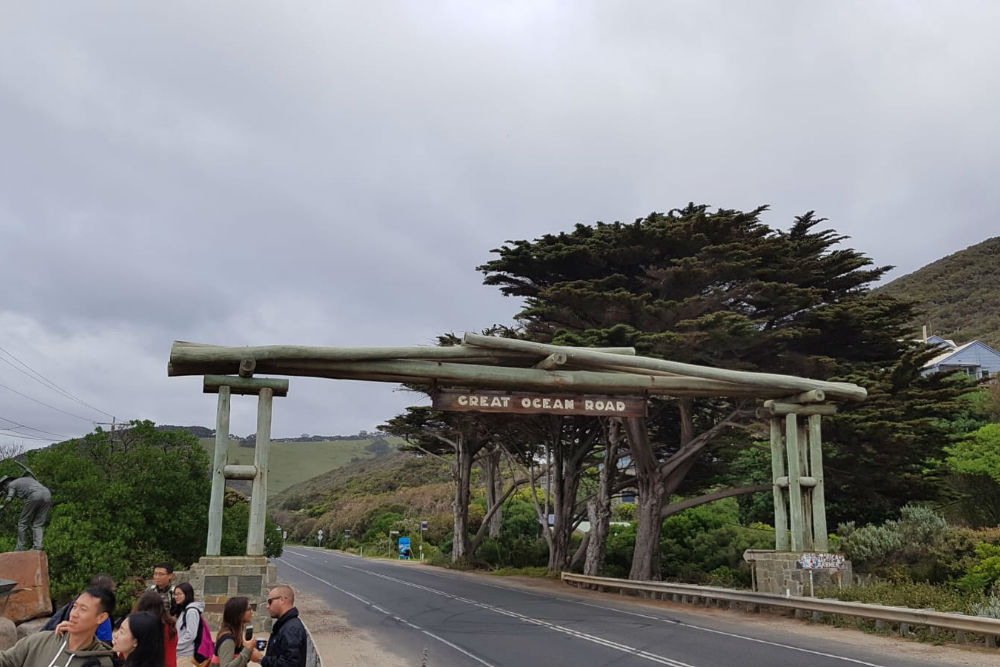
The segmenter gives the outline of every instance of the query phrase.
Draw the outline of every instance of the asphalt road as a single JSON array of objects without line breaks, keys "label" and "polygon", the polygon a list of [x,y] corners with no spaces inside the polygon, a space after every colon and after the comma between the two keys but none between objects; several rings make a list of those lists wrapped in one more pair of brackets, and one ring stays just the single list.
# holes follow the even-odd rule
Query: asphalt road
[{"label": "asphalt road", "polygon": [[415,564],[399,564],[359,558],[328,550],[286,547],[284,556],[276,561],[280,578],[298,588],[319,596],[345,615],[353,626],[366,629],[392,651],[432,667],[571,666],[667,665],[674,667],[837,667],[874,666],[925,667],[947,665],[939,660],[921,661],[894,654],[887,643],[885,651],[784,632],[761,623],[741,624],[738,613],[722,619],[703,615],[581,595],[568,588],[565,595],[525,589],[492,577],[471,575]]}]

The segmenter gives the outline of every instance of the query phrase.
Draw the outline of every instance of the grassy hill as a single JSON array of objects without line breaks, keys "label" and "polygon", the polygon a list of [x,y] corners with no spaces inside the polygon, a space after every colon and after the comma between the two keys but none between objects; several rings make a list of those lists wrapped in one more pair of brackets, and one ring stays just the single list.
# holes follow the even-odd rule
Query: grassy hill
[{"label": "grassy hill", "polygon": [[387,517],[404,522],[409,529],[419,520],[429,520],[428,538],[436,541],[445,537],[451,529],[451,506],[454,490],[449,465],[433,457],[422,457],[406,452],[397,451],[387,455],[351,463],[290,487],[272,499],[271,504],[275,517],[293,538],[300,539],[321,527],[330,535],[341,535],[345,529],[351,529],[357,537]]},{"label": "grassy hill", "polygon": [[995,237],[936,261],[914,272],[899,278],[876,290],[892,296],[914,300],[917,304],[918,317],[912,322],[914,337],[919,336],[922,325],[928,325],[928,335],[936,334],[961,344],[977,338],[1000,351],[1000,237]]},{"label": "grassy hill", "polygon": [[[286,489],[316,476],[360,460],[372,459],[376,455],[371,444],[377,439],[319,441],[288,441],[272,442],[270,450],[268,484],[268,496],[273,497]],[[253,463],[254,451],[253,447],[242,447],[239,440],[231,439],[229,443],[229,464],[248,465]],[[211,457],[214,452],[214,438],[201,437],[200,441]],[[248,492],[250,483],[231,482],[227,484],[244,492]],[[393,449],[398,445],[399,439],[385,438]]]}]

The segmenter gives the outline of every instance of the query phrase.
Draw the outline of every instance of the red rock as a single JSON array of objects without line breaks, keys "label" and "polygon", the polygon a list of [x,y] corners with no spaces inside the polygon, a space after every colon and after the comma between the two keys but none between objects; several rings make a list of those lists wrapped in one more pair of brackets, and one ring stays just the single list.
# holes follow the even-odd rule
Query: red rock
[{"label": "red rock", "polygon": [[19,591],[5,598],[0,598],[0,615],[17,623],[44,616],[51,615],[52,611],[49,584],[49,578],[47,558],[44,551],[25,551],[0,553],[0,578],[10,579],[19,582],[15,589]]}]

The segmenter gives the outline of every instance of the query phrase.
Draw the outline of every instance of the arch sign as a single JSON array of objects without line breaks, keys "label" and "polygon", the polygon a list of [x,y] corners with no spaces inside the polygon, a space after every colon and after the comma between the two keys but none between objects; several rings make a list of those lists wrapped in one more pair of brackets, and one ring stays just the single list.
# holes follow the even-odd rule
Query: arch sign
[{"label": "arch sign", "polygon": [[[255,377],[256,373],[431,385],[434,407],[444,410],[564,415],[588,415],[640,419],[646,416],[646,397],[654,395],[677,397],[732,397],[764,400],[759,416],[770,422],[777,550],[827,552],[824,485],[821,455],[820,419],[837,411],[833,401],[864,401],[867,390],[851,383],[822,381],[786,375],[729,370],[634,355],[634,348],[582,348],[466,333],[459,345],[379,348],[346,348],[291,346],[226,347],[176,341],[171,350],[168,376],[204,375],[204,392],[219,394],[212,493],[209,514],[208,555],[218,555],[225,479],[253,479],[247,555],[263,555],[267,472],[272,398],[287,395],[288,379]],[[258,395],[258,424],[254,466],[227,464],[230,394]]]}]

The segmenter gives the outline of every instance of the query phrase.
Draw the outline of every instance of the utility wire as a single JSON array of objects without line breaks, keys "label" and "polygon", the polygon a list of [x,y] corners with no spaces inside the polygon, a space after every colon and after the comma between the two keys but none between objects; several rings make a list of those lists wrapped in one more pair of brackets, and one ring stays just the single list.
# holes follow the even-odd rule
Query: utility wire
[{"label": "utility wire", "polygon": [[51,432],[25,425],[18,422],[7,417],[0,415],[0,419],[14,425],[14,428],[8,427],[0,427],[5,430],[15,430],[21,428],[45,434],[63,438],[70,439],[71,436]]},{"label": "utility wire", "polygon": [[23,439],[40,441],[47,442],[53,442],[53,439],[49,438],[45,438],[26,435],[21,433],[13,432],[8,433],[2,432],[6,429],[0,429],[0,437],[19,438]]},{"label": "utility wire", "polygon": [[65,414],[89,423],[94,424],[93,420],[80,416],[39,400],[21,392],[1,383],[0,386],[1,387],[39,404]]},{"label": "utility wire", "polygon": [[75,395],[55,383],[40,373],[36,371],[29,365],[21,360],[12,353],[0,346],[0,352],[8,356],[29,371],[27,372],[19,368],[6,359],[0,356],[0,361],[6,363],[16,370],[45,386],[82,405],[104,415],[114,419],[114,416],[84,401]]}]

